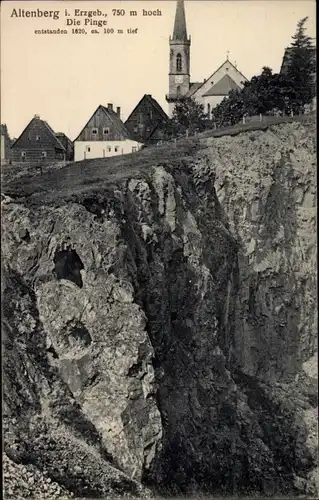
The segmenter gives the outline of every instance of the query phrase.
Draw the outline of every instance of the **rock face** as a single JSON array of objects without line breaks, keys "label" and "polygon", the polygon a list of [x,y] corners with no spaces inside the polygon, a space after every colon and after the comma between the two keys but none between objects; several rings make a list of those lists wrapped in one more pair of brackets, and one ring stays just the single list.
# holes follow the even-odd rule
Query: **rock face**
[{"label": "rock face", "polygon": [[120,176],[112,185],[106,179],[99,189],[83,189],[61,198],[31,196],[23,200],[5,197],[2,204],[3,223],[4,403],[5,451],[12,462],[34,465],[62,487],[78,495],[99,497],[111,492],[149,495],[142,483],[163,492],[209,491],[215,493],[316,496],[317,413],[316,330],[316,161],[314,124],[297,122],[230,137],[201,139],[195,153],[154,162],[154,166]]}]

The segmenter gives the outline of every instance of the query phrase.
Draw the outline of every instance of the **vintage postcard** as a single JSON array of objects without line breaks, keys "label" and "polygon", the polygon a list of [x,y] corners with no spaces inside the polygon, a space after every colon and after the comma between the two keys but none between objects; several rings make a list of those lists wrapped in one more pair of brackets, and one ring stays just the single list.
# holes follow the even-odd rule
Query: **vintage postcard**
[{"label": "vintage postcard", "polygon": [[317,303],[316,68],[316,9],[315,0],[56,0],[26,1],[4,0],[1,5],[1,104],[2,340],[3,496],[7,499],[169,499],[208,500],[256,498],[289,499],[318,497]]}]

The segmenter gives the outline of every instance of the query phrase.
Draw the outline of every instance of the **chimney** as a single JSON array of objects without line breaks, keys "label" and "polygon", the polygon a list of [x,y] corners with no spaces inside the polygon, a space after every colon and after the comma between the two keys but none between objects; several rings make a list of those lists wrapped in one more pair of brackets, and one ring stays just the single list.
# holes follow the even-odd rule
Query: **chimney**
[{"label": "chimney", "polygon": [[116,108],[116,113],[119,118],[121,117],[121,108],[119,107]]},{"label": "chimney", "polygon": [[112,103],[108,103],[107,106],[108,110],[113,111],[113,104]]},{"label": "chimney", "polygon": [[39,119],[40,119],[40,117],[37,113],[36,115],[35,113],[34,118]]}]

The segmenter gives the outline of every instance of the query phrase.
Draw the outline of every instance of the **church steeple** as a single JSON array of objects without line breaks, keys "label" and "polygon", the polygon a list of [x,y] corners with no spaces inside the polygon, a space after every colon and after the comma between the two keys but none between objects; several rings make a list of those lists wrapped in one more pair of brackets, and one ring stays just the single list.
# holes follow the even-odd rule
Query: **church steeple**
[{"label": "church steeple", "polygon": [[190,47],[191,41],[187,35],[186,20],[184,4],[184,0],[177,0],[175,19],[173,32],[173,36],[169,38],[170,52],[169,79],[169,92],[166,96],[166,99],[169,104],[169,114],[171,117],[176,103],[182,99],[188,92],[190,85]]},{"label": "church steeple", "polygon": [[184,4],[184,0],[177,0],[175,19],[173,34],[172,40],[173,39],[174,40],[187,41],[187,34],[186,21]]}]

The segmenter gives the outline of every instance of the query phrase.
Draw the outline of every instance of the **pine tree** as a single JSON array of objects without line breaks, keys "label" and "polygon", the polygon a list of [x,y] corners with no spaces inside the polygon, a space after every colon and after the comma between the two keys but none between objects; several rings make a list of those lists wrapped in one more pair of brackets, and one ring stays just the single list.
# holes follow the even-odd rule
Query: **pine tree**
[{"label": "pine tree", "polygon": [[305,25],[308,18],[306,17],[298,21],[296,34],[292,37],[293,41],[288,49],[288,61],[286,73],[287,76],[290,80],[295,92],[295,98],[291,108],[296,111],[303,108],[305,104],[309,104],[315,95],[315,83],[316,61],[315,49],[313,45],[313,39],[306,35],[306,29]]}]

